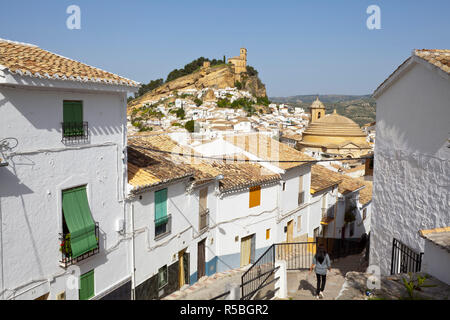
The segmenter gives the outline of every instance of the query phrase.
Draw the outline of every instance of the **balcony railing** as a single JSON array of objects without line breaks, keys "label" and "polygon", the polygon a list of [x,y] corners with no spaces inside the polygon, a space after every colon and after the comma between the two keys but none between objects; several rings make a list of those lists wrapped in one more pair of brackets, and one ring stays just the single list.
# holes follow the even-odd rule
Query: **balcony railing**
[{"label": "balcony railing", "polygon": [[62,132],[62,142],[70,144],[82,143],[86,143],[89,141],[89,137],[88,122],[61,122]]},{"label": "balcony railing", "polygon": [[171,216],[170,214],[166,216],[158,219],[155,219],[155,240],[158,240],[162,238],[171,233],[171,229],[172,221]]},{"label": "balcony railing", "polygon": [[321,222],[323,223],[327,223],[331,222],[334,218],[334,207],[330,207],[328,208],[322,208],[322,215]]},{"label": "balcony railing", "polygon": [[62,256],[61,255],[60,265],[66,268],[71,265],[75,264],[92,256],[99,253],[99,247],[98,243],[99,235],[99,227],[97,221],[95,224],[95,234],[97,241],[97,247],[77,257],[72,257],[72,253],[70,239],[70,233],[60,233],[60,249]]},{"label": "balcony railing", "polygon": [[204,231],[208,228],[209,224],[209,209],[203,209],[205,210],[201,210],[199,216],[199,230],[200,232]]}]

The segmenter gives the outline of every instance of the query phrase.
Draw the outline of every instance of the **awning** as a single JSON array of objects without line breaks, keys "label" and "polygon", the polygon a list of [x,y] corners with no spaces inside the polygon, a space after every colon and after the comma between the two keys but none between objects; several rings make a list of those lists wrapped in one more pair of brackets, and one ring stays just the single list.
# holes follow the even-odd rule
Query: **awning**
[{"label": "awning", "polygon": [[63,191],[63,212],[66,224],[70,233],[70,242],[72,253],[72,257],[75,258],[98,247],[98,242],[95,233],[95,223],[92,218],[88,202],[85,186]]}]

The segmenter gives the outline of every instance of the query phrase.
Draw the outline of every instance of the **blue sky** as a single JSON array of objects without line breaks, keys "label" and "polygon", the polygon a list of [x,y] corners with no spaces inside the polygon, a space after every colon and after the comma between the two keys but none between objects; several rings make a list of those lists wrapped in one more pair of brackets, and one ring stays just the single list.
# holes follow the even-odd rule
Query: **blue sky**
[{"label": "blue sky", "polygon": [[[254,1],[250,0],[204,1],[197,0],[185,1],[146,1],[142,0],[116,1],[92,0],[12,1],[0,0],[0,38],[32,43],[45,49],[121,75],[145,83],[152,79],[163,78],[173,69],[182,67],[187,63],[198,57],[220,58],[238,55],[240,46],[248,48],[248,63],[258,70],[270,96],[284,96],[300,94],[369,94],[401,63],[409,56],[413,48],[450,48],[450,18],[450,0],[397,0],[393,1],[339,0]],[[366,26],[366,8],[373,3],[381,8],[381,30],[368,30]],[[70,30],[66,28],[67,8],[71,3],[81,7],[81,30]]]}]

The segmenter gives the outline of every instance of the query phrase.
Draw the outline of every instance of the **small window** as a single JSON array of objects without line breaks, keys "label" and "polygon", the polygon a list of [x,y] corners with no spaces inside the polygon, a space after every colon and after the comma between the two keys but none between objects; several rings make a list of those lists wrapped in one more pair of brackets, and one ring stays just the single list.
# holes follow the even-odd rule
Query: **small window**
[{"label": "small window", "polygon": [[282,190],[285,191],[286,189],[286,184],[284,181],[282,185]]},{"label": "small window", "polygon": [[270,239],[270,229],[266,229],[266,240]]},{"label": "small window", "polygon": [[261,199],[261,186],[255,186],[250,188],[249,199],[249,208],[255,207],[260,205]]},{"label": "small window", "polygon": [[166,285],[168,284],[168,269],[166,264],[165,266],[161,267],[158,271],[158,288],[160,289]]},{"label": "small window", "polygon": [[367,209],[366,207],[363,211],[363,220],[365,220],[367,216]]}]

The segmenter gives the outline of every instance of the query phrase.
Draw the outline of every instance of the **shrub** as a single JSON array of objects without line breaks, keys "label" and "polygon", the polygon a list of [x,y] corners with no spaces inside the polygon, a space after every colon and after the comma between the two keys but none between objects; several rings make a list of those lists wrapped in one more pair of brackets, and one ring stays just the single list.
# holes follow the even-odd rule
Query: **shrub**
[{"label": "shrub", "polygon": [[230,106],[230,102],[229,100],[225,98],[226,99],[219,99],[217,102],[217,106],[220,108],[226,108]]},{"label": "shrub", "polygon": [[187,131],[192,133],[193,131],[194,133],[195,124],[194,120],[190,120],[186,122],[184,126]]},{"label": "shrub", "polygon": [[203,101],[201,99],[197,98],[196,99],[195,97],[194,102],[197,106],[201,106],[203,103]]}]

